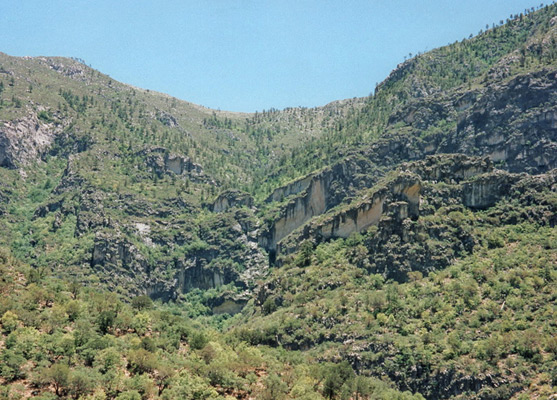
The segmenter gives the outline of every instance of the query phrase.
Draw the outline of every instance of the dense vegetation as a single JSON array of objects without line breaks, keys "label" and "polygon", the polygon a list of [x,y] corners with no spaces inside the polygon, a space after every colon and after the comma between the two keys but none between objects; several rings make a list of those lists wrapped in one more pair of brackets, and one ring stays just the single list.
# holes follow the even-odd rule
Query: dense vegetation
[{"label": "dense vegetation", "polygon": [[279,399],[284,398],[315,399],[330,398],[340,393],[358,393],[359,398],[402,399],[419,399],[423,397],[395,391],[392,386],[380,380],[356,376],[348,364],[312,364],[311,360],[299,354],[263,347],[250,346],[233,334],[223,334],[183,316],[187,311],[178,306],[154,304],[148,296],[139,296],[124,304],[114,293],[99,292],[82,286],[76,282],[67,283],[19,263],[3,249],[0,254],[1,292],[0,307],[2,333],[0,337],[0,398],[12,400],[31,397],[43,399],[67,398],[80,399],[214,399],[237,398]]},{"label": "dense vegetation", "polygon": [[[459,398],[472,397],[506,399],[518,392],[518,398],[546,397],[551,395],[557,382],[556,313],[555,303],[557,270],[557,233],[554,227],[556,192],[527,190],[513,202],[503,201],[488,210],[475,212],[456,204],[436,207],[433,193],[451,186],[441,182],[428,188],[431,212],[393,234],[384,233],[392,228],[389,221],[368,232],[316,246],[308,242],[265,282],[255,302],[248,306],[234,332],[249,343],[282,346],[289,349],[301,349],[322,360],[348,359],[359,374],[389,377],[405,390],[418,391],[428,398],[459,394],[457,388],[461,384]],[[385,279],[383,263],[391,271],[402,270],[413,262],[420,268],[433,263],[428,258],[448,267],[431,272],[410,271],[406,283]],[[444,380],[454,380],[454,386],[437,385]],[[490,382],[483,390],[477,391],[486,381]]]},{"label": "dense vegetation", "polygon": [[[20,58],[0,55],[0,399],[40,398],[109,399],[449,399],[550,399],[557,391],[557,333],[557,175],[557,4],[531,9],[489,26],[481,34],[405,60],[366,98],[338,101],[316,109],[293,108],[246,114],[214,111],[160,94],[122,84],[76,60],[60,58]],[[358,216],[376,206],[377,220],[358,226]],[[335,228],[353,220],[352,234],[332,234]],[[322,226],[336,219],[327,235]]]}]

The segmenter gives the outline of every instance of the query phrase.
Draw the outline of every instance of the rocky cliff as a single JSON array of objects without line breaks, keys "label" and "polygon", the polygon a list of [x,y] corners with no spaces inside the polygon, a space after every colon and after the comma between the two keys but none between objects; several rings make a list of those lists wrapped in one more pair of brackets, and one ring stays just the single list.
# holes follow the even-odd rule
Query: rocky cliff
[{"label": "rocky cliff", "polygon": [[[515,46],[503,52],[494,32],[485,45],[500,56],[473,61],[468,72],[454,62],[479,50],[474,43],[463,43],[409,60],[395,70],[370,98],[343,102],[312,110],[294,109],[252,115],[218,112],[121,84],[74,60],[44,58],[22,59],[1,55],[5,94],[14,99],[1,110],[0,167],[26,177],[29,162],[42,162],[29,182],[14,182],[14,186],[28,190],[18,201],[35,198],[29,213],[34,229],[20,228],[30,248],[42,242],[33,236],[47,225],[53,228],[46,235],[72,231],[76,254],[88,254],[75,263],[109,275],[113,266],[123,277],[120,283],[134,293],[145,291],[156,297],[174,298],[195,288],[207,289],[235,283],[240,291],[253,286],[253,277],[266,270],[265,251],[273,261],[276,255],[293,252],[304,237],[319,242],[363,232],[371,226],[396,226],[401,240],[411,237],[410,222],[428,211],[420,203],[440,205],[445,201],[480,211],[496,205],[517,183],[517,173],[541,174],[557,167],[557,70],[549,58],[529,67],[520,64],[520,49]],[[555,21],[537,25],[545,34],[524,44],[526,52],[551,52]],[[276,188],[272,183],[285,180],[289,157],[300,159],[301,171],[316,170]],[[408,174],[408,186],[380,190],[378,185],[393,169],[401,176]],[[32,187],[39,170],[50,165],[54,189]],[[451,61],[456,71],[450,82],[441,74],[430,80],[424,68],[431,72]],[[449,185],[434,196],[423,196],[441,182]],[[7,181],[15,179],[8,172],[1,177]],[[40,254],[50,250],[46,240]],[[0,212],[5,214],[10,208],[2,205]],[[506,45],[515,31],[507,33]],[[173,272],[162,272],[166,264]],[[301,172],[289,172],[293,178]]]},{"label": "rocky cliff", "polygon": [[[372,226],[380,228],[367,246],[375,252],[371,270],[399,280],[405,280],[406,273],[413,270],[428,272],[442,268],[450,263],[451,255],[471,251],[478,241],[461,229],[454,239],[454,247],[447,253],[444,249],[432,247],[424,254],[413,253],[401,255],[405,248],[411,249],[411,244],[418,236],[439,238],[446,234],[424,226],[416,222],[421,215],[429,215],[434,209],[448,206],[469,208],[474,210],[485,209],[495,206],[498,202],[509,197],[520,185],[534,185],[535,180],[525,174],[514,174],[494,168],[489,158],[470,157],[460,154],[427,156],[423,161],[405,163],[390,177],[383,178],[369,190],[363,191],[353,200],[333,208],[299,226],[275,243],[274,254],[280,266],[289,254],[296,253],[303,241],[310,241],[314,246],[329,239],[346,238],[355,233],[364,232]],[[535,178],[553,187],[552,178],[555,172]],[[398,250],[391,252],[386,250],[392,246],[398,246]],[[399,254],[397,261],[389,258],[394,254]],[[551,224],[552,219],[539,217]],[[407,265],[401,270],[395,265]],[[426,207],[420,211],[420,205]]]},{"label": "rocky cliff", "polygon": [[57,136],[61,134],[65,126],[70,122],[66,120],[62,120],[55,116],[54,117],[42,110],[42,113],[31,112],[25,117],[10,121],[6,121],[0,124],[0,167],[16,168],[23,164],[27,164],[39,160],[50,148]]},{"label": "rocky cliff", "polygon": [[205,174],[201,165],[195,163],[188,157],[170,152],[168,149],[161,147],[153,147],[140,151],[139,155],[144,157],[146,165],[149,169],[160,177],[164,174],[185,175],[191,180],[195,182],[210,183],[208,184],[216,185],[213,179],[212,179]]},{"label": "rocky cliff", "polygon": [[480,92],[469,96],[474,99],[473,104],[459,116],[456,131],[441,148],[445,150],[450,148],[452,152],[472,153],[489,156],[492,161],[501,163],[508,171],[517,172],[543,173],[557,167],[557,71],[553,69],[545,69],[537,72],[518,76],[506,82],[492,84]]},{"label": "rocky cliff", "polygon": [[420,158],[427,154],[438,153],[460,153],[479,156],[485,155],[502,168],[514,172],[542,173],[557,167],[557,125],[556,116],[557,82],[555,69],[544,69],[536,72],[519,75],[511,79],[495,81],[480,89],[474,90],[463,90],[463,88],[431,98],[418,98],[392,114],[389,120],[389,129],[396,131],[402,124],[412,130],[416,138],[410,140],[410,147],[415,148],[416,158]]},{"label": "rocky cliff", "polygon": [[210,207],[213,212],[223,212],[227,211],[232,208],[237,207],[243,207],[252,208],[254,205],[254,201],[252,196],[247,193],[237,190],[226,190],[217,197]]},{"label": "rocky cliff", "polygon": [[358,190],[371,186],[372,182],[376,181],[379,176],[374,174],[374,165],[361,156],[353,155],[332,166],[321,171],[302,178],[292,183],[277,189],[267,198],[266,202],[280,201],[284,202],[267,213],[278,216],[271,219],[263,229],[260,238],[260,244],[269,251],[274,253],[279,242],[293,231],[304,224],[312,218],[320,215],[338,204],[348,196],[355,194]]},{"label": "rocky cliff", "polygon": [[[489,161],[468,168],[460,162],[448,165],[438,164],[426,179],[439,180],[442,174],[454,181],[459,181],[492,169],[492,163],[497,163],[498,167],[513,172],[543,173],[557,167],[557,124],[556,119],[557,87],[556,70],[544,69],[538,72],[519,75],[509,80],[499,80],[480,90],[467,90],[459,89],[437,97],[420,96],[390,116],[386,134],[368,147],[324,170],[304,177],[277,189],[266,199],[266,203],[283,202],[271,215],[275,215],[263,230],[260,242],[273,256],[280,241],[313,218],[340,204],[344,198],[352,196],[359,190],[372,186],[383,174],[386,168],[391,168],[405,161],[418,160],[437,153],[458,153],[472,155],[484,155]],[[483,186],[478,182],[468,186],[469,191],[463,201],[471,207],[487,207],[505,191],[505,186]],[[399,134],[400,123],[411,129],[412,134]]]},{"label": "rocky cliff", "polygon": [[369,192],[365,194],[358,200],[338,209],[334,209],[292,233],[289,238],[277,243],[277,255],[286,255],[295,252],[304,240],[309,240],[315,243],[334,238],[347,238],[354,233],[359,233],[378,223],[383,215],[395,209],[399,221],[408,218],[417,218],[419,214],[419,206],[421,183],[417,175],[410,173],[402,172],[393,179],[381,182]]},{"label": "rocky cliff", "polygon": [[[256,281],[264,275],[267,269],[267,259],[258,247],[253,214],[249,211],[241,209],[209,219],[203,227],[185,227],[185,221],[176,220],[170,224],[159,218],[149,223],[137,222],[132,225],[98,228],[92,249],[91,268],[109,286],[121,286],[137,293],[146,292],[152,297],[165,300],[176,299],[181,295],[195,289],[207,290],[230,284],[235,285],[240,291],[232,296],[235,301],[245,301]],[[168,232],[174,233],[169,237]]]}]

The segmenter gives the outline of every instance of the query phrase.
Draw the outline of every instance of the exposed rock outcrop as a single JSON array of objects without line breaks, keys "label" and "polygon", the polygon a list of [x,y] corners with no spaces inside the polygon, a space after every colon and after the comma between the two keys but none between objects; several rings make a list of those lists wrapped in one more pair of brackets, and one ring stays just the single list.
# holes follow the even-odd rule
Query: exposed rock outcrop
[{"label": "exposed rock outcrop", "polygon": [[[385,143],[377,143],[365,153],[370,158],[354,155],[330,168],[303,178],[275,191],[266,201],[286,193],[294,193],[298,190],[303,190],[279,209],[278,216],[263,228],[259,243],[273,255],[277,249],[277,244],[291,233],[315,217],[324,213],[364,188],[371,187],[381,177],[381,170],[374,166],[381,161],[376,159],[393,146],[403,146],[403,142],[393,141]],[[400,170],[413,172],[425,180],[458,182],[493,170],[493,165],[487,157],[482,159],[463,155],[429,155],[422,161],[401,164]],[[376,223],[385,210],[380,196],[371,201],[367,200],[339,217],[328,225],[324,225],[321,230],[310,235],[324,238],[339,237],[347,237],[353,232],[359,232]],[[401,213],[417,216],[417,198],[411,197],[409,204],[410,209],[399,203]],[[287,252],[295,250],[295,246],[290,248]],[[372,171],[378,171],[375,177]],[[396,190],[403,190],[397,185]],[[402,201],[409,201],[408,197]]]},{"label": "exposed rock outcrop", "polygon": [[218,196],[211,206],[211,210],[214,212],[224,212],[234,207],[246,207],[250,208],[253,207],[254,203],[253,197],[247,193],[243,192],[239,190],[235,190],[231,189],[225,191]]},{"label": "exposed rock outcrop", "polygon": [[557,107],[555,103],[557,96],[557,70],[543,70],[537,72],[518,76],[505,83],[494,83],[488,87],[478,100],[460,117],[456,133],[450,138],[445,147],[457,152],[487,154],[493,162],[503,162],[506,169],[512,172],[521,172],[542,173],[557,167]]},{"label": "exposed rock outcrop", "polygon": [[62,125],[52,122],[47,123],[39,118],[34,112],[25,117],[17,120],[0,122],[0,167],[12,168],[17,168],[19,164],[27,164],[33,161],[37,161],[53,142],[56,136],[62,132]]},{"label": "exposed rock outcrop", "polygon": [[462,201],[464,205],[471,208],[480,209],[491,207],[504,196],[508,195],[511,187],[519,178],[519,176],[510,174],[504,171],[496,171],[492,173],[483,175],[463,184],[462,197]]},{"label": "exposed rock outcrop", "polygon": [[417,174],[425,181],[434,181],[450,183],[457,183],[475,176],[493,171],[493,164],[488,157],[481,158],[468,156],[463,154],[440,154],[436,155],[426,156],[424,160],[408,163],[403,163],[400,168],[402,170],[409,170]]},{"label": "exposed rock outcrop", "polygon": [[[500,168],[513,172],[543,173],[557,167],[557,70],[553,69],[546,69],[517,76],[507,81],[501,78],[483,88],[465,91],[461,89],[430,97],[417,96],[390,116],[388,130],[392,133],[383,136],[382,141],[390,142],[392,146],[397,147],[396,153],[385,153],[386,160],[379,159],[379,165],[387,165],[391,154],[395,154],[404,161],[416,160],[429,154],[442,153],[458,153],[479,156],[486,156]],[[399,129],[400,124],[411,129],[412,134],[400,137],[393,133]],[[406,146],[400,147],[401,142],[406,141]],[[377,150],[377,143],[371,146]]]},{"label": "exposed rock outcrop", "polygon": [[300,230],[295,231],[286,239],[277,242],[276,247],[277,254],[284,255],[294,252],[303,241],[309,239],[315,243],[334,238],[347,238],[353,233],[358,233],[378,224],[382,216],[396,208],[396,216],[400,222],[407,218],[417,218],[419,214],[419,207],[421,184],[419,177],[411,172],[404,172],[397,175],[394,179],[376,187],[369,193],[365,195],[359,200],[339,210],[333,210],[320,218],[307,224]]},{"label": "exposed rock outcrop", "polygon": [[146,164],[150,169],[160,177],[164,174],[172,173],[171,174],[187,176],[192,181],[216,185],[214,180],[206,175],[200,165],[192,161],[189,157],[183,156],[169,152],[166,148],[160,147],[151,147],[140,152],[140,155],[144,156]]},{"label": "exposed rock outcrop", "polygon": [[[283,257],[297,251],[301,243],[308,240],[315,244],[334,238],[348,238],[351,234],[364,231],[373,225],[378,226],[378,231],[366,246],[374,256],[363,267],[374,273],[379,273],[388,278],[404,281],[408,272],[416,270],[425,274],[448,266],[456,255],[471,252],[479,240],[459,223],[458,213],[451,215],[446,225],[438,226],[419,223],[419,215],[427,215],[436,208],[447,207],[458,210],[467,207],[473,209],[484,209],[495,206],[499,201],[507,197],[520,195],[526,198],[532,197],[529,193],[537,188],[538,192],[556,190],[554,181],[555,171],[534,178],[526,174],[515,174],[495,169],[488,158],[478,158],[457,154],[428,156],[425,160],[411,163],[404,163],[392,178],[386,178],[356,201],[334,208],[320,216],[316,217],[277,242],[271,251],[281,265]],[[552,205],[537,204],[540,215],[531,217],[550,225],[554,223]],[[424,253],[416,253],[412,244],[419,237],[433,239],[423,245]],[[436,245],[451,236],[450,247]],[[419,205],[423,203],[426,209],[422,212]]]},{"label": "exposed rock outcrop", "polygon": [[370,187],[380,177],[374,174],[375,168],[370,161],[360,156],[353,155],[338,163],[317,173],[307,176],[276,190],[266,201],[274,201],[274,199],[281,199],[286,195],[295,195],[287,203],[279,206],[276,212],[278,216],[269,222],[260,235],[260,243],[263,247],[272,252],[276,250],[276,244],[296,229],[314,217],[322,214],[338,204],[347,197],[366,187]]},{"label": "exposed rock outcrop", "polygon": [[181,292],[185,293],[195,288],[206,289],[214,288],[234,282],[236,286],[242,289],[249,289],[253,287],[256,281],[264,276],[268,268],[267,258],[257,244],[257,224],[251,210],[239,208],[225,213],[215,214],[215,218],[208,222],[200,232],[200,238],[204,243],[176,260],[178,286]]},{"label": "exposed rock outcrop", "polygon": [[162,265],[152,265],[132,242],[128,240],[121,232],[106,229],[97,231],[92,251],[90,264],[92,270],[106,286],[114,289],[118,287],[123,288],[128,291],[131,295],[146,294],[153,298],[159,298],[165,301],[175,299],[178,294],[176,289],[177,279],[168,279],[165,272],[166,267]]},{"label": "exposed rock outcrop", "polygon": [[314,174],[311,174],[288,184],[280,187],[276,189],[266,198],[265,202],[269,203],[272,202],[279,202],[283,200],[290,195],[297,194],[307,189],[310,185],[315,176]]},{"label": "exposed rock outcrop", "polygon": [[[97,225],[87,228],[96,232],[93,248],[91,250],[91,267],[103,280],[130,290],[135,293],[148,293],[152,298],[173,299],[194,289],[208,290],[232,283],[240,291],[228,299],[242,305],[248,298],[257,280],[262,278],[267,270],[267,258],[257,244],[257,225],[251,209],[237,208],[226,213],[212,214],[210,219],[198,229],[184,225],[185,221],[177,221],[173,223],[151,219],[149,223],[141,219],[126,225],[113,223],[109,218],[100,218]],[[115,279],[111,278],[114,273],[119,274]],[[152,252],[158,254],[157,258],[152,257]],[[221,312],[227,308],[222,306]],[[171,236],[168,231],[174,232]]]},{"label": "exposed rock outcrop", "polygon": [[71,79],[83,82],[89,82],[91,78],[92,69],[86,66],[84,62],[65,58],[55,57],[37,57],[38,61],[45,64],[52,70],[62,75]]},{"label": "exposed rock outcrop", "polygon": [[160,111],[157,115],[157,120],[158,120],[166,126],[171,127],[175,127],[179,126],[178,122],[174,116],[166,112],[162,111]]},{"label": "exposed rock outcrop", "polygon": [[[549,173],[533,177],[526,174],[513,174],[499,170],[494,171],[474,176],[461,182],[446,180],[423,181],[420,204],[420,217],[433,214],[436,209],[443,208],[446,213],[446,220],[441,223],[431,221],[426,218],[419,218],[414,221],[407,219],[401,221],[397,211],[393,206],[379,222],[377,231],[366,239],[365,246],[369,252],[369,257],[357,263],[371,273],[379,273],[386,277],[400,281],[406,281],[409,271],[418,271],[425,275],[431,272],[445,268],[453,263],[456,258],[472,253],[482,240],[465,222],[467,210],[489,209],[489,217],[494,221],[513,224],[521,220],[526,220],[548,226],[555,226],[557,219],[554,199],[557,188],[556,183],[557,169]],[[529,209],[526,213],[509,212],[500,204],[507,204],[511,201],[521,205],[516,208]]]}]

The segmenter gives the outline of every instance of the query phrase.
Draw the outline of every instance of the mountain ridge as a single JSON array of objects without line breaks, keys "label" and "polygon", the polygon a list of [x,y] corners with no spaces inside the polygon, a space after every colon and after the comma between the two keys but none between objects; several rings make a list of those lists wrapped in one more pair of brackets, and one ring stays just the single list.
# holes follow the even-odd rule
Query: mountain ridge
[{"label": "mountain ridge", "polygon": [[[142,365],[138,358],[159,355],[170,361],[182,350],[185,375],[167,379],[178,387],[190,378],[209,391],[207,397],[250,396],[244,387],[267,398],[346,398],[359,393],[356,375],[371,387],[407,391],[435,399],[549,397],[555,382],[555,265],[557,125],[557,5],[519,16],[476,37],[421,54],[399,65],[369,97],[341,100],[316,108],[291,108],[246,114],[212,110],[154,92],[123,84],[75,60],[55,57],[17,58],[0,53],[0,240],[2,268],[7,268],[6,298],[0,301],[3,332],[1,354],[9,362],[2,382],[18,382],[16,334],[33,329],[45,340],[55,334],[72,335],[78,321],[123,347],[119,372],[160,384],[158,394],[143,389],[142,398],[165,398],[160,366]],[[79,343],[70,355],[50,349],[44,366],[51,372],[59,359],[107,378]],[[282,357],[298,368],[308,397],[296,394],[294,379],[276,365]],[[241,346],[265,352],[266,361],[250,361]],[[92,314],[71,320],[73,299]],[[241,352],[244,361],[217,368],[211,360],[236,359]],[[54,390],[38,378],[34,384],[43,394]],[[162,343],[158,346],[148,341],[151,327]],[[43,278],[49,297],[36,296]],[[36,354],[29,368],[44,371]],[[19,292],[37,299],[18,304]],[[108,397],[116,398],[132,387],[113,390]],[[58,320],[45,317],[57,309],[63,307]],[[80,397],[68,388],[56,395]],[[185,323],[193,323],[201,332],[198,337]],[[41,326],[40,319],[51,321],[52,329]],[[165,325],[175,337],[162,333]]]}]

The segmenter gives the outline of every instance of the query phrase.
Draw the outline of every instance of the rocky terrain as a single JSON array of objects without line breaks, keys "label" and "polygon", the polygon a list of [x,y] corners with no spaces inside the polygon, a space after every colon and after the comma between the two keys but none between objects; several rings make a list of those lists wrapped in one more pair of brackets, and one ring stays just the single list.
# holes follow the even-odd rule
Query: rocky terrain
[{"label": "rocky terrain", "polygon": [[[399,65],[368,98],[340,101],[315,109],[296,108],[247,114],[209,110],[168,96],[119,83],[76,60],[60,58],[17,58],[0,53],[0,196],[0,245],[32,271],[46,271],[59,279],[114,293],[126,303],[139,296],[184,307],[189,318],[204,318],[222,329],[224,325],[245,343],[303,351],[321,363],[347,361],[357,375],[385,379],[397,390],[407,390],[433,399],[468,398],[496,399],[543,394],[555,385],[554,296],[557,169],[557,7],[552,5],[510,20],[480,35],[415,57]],[[523,343],[519,337],[530,328],[538,343]],[[533,252],[532,266],[523,254]],[[493,355],[486,347],[497,341]]]}]

